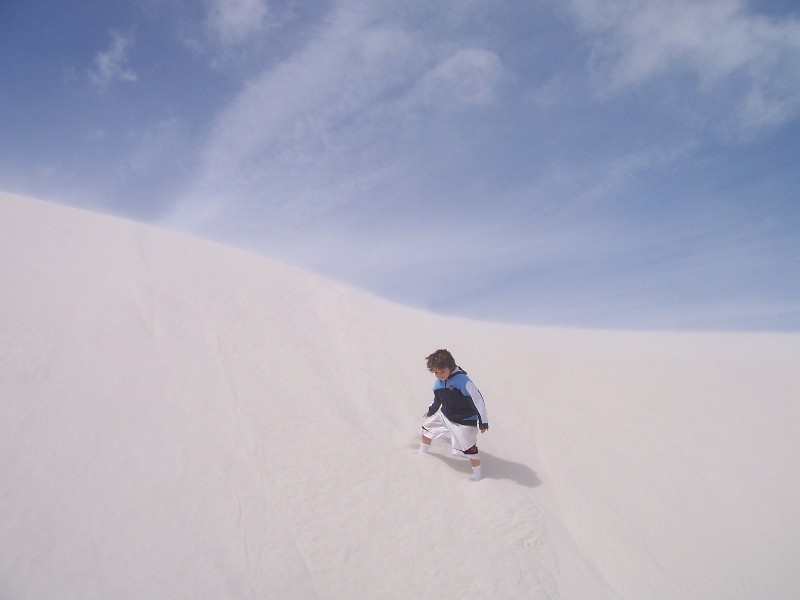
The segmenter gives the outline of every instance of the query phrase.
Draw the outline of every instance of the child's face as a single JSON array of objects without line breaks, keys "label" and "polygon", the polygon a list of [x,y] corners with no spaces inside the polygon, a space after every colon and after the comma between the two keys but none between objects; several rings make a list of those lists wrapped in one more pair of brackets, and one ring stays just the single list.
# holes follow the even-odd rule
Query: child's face
[{"label": "child's face", "polygon": [[438,380],[444,381],[448,378],[452,371],[452,370],[446,367],[438,368],[434,367],[432,371]]}]

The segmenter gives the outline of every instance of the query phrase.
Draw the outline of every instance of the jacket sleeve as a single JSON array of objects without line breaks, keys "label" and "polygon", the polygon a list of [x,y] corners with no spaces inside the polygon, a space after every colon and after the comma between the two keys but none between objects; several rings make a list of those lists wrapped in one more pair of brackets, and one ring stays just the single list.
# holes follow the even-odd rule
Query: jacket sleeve
[{"label": "jacket sleeve", "polygon": [[487,430],[489,426],[488,415],[482,395],[473,382],[469,380],[466,385],[466,389],[470,396],[479,414],[479,426],[481,431]]},{"label": "jacket sleeve", "polygon": [[441,405],[441,401],[434,394],[434,399],[431,405],[429,406],[427,414],[429,417],[436,413],[439,408]]}]

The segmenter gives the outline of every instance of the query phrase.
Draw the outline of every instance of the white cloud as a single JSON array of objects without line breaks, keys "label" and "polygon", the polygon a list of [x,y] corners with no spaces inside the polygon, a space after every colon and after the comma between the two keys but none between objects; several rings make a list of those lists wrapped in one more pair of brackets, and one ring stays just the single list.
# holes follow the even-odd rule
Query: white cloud
[{"label": "white cloud", "polygon": [[123,33],[111,31],[112,40],[108,49],[97,53],[93,61],[94,67],[88,71],[88,77],[92,84],[101,89],[105,89],[113,81],[133,82],[137,80],[137,75],[129,66],[130,55],[134,42],[133,32]]},{"label": "white cloud", "polygon": [[461,49],[428,72],[417,84],[413,97],[417,102],[436,105],[475,105],[486,104],[494,99],[496,87],[503,77],[504,71],[502,63],[495,53],[480,49]]},{"label": "white cloud", "polygon": [[235,203],[259,204],[262,215],[305,214],[313,205],[315,214],[329,210],[340,202],[353,202],[366,197],[376,178],[383,180],[397,158],[397,146],[414,133],[420,114],[484,104],[493,100],[497,86],[506,74],[499,57],[490,51],[468,46],[459,48],[452,44],[423,44],[414,32],[365,5],[343,3],[327,18],[316,36],[304,47],[244,85],[241,92],[219,116],[202,153],[202,165],[194,186],[186,192],[185,203],[196,208],[198,202],[208,208],[208,214],[236,212]]},{"label": "white cloud", "polygon": [[598,88],[605,93],[620,93],[623,89],[650,81],[662,76],[694,75],[698,91],[704,96],[724,95],[726,103],[733,105],[731,118],[742,134],[765,127],[780,125],[796,116],[800,110],[800,21],[790,18],[780,20],[755,14],[740,0],[678,0],[670,3],[657,0],[619,0],[613,3],[596,0],[572,0],[570,6],[579,23],[593,38],[593,51],[590,65]]},{"label": "white cloud", "polygon": [[234,45],[242,43],[263,31],[266,23],[268,12],[267,0],[207,0],[208,10],[207,25],[212,32],[225,45]]},{"label": "white cloud", "polygon": [[[339,120],[351,118],[386,87],[392,64],[402,60],[402,50],[389,50],[406,45],[400,33],[372,31],[369,47],[337,35],[323,40],[273,71],[268,71],[246,86],[234,103],[220,116],[208,145],[208,164],[214,167],[234,166],[258,153],[275,148],[277,152],[293,153],[296,161],[311,148],[322,149],[330,142],[329,132]],[[378,49],[377,37],[385,38]]]}]

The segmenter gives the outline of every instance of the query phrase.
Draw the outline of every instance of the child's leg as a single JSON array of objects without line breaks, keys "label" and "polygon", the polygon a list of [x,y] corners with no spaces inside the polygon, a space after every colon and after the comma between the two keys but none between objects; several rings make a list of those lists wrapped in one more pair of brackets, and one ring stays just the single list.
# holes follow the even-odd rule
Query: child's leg
[{"label": "child's leg", "polygon": [[480,458],[470,458],[470,462],[472,469],[472,479],[475,481],[479,481],[481,478],[481,473]]},{"label": "child's leg", "polygon": [[420,437],[420,453],[426,454],[429,453],[432,440],[422,433]]},{"label": "child's leg", "polygon": [[479,460],[475,461],[471,460],[472,470],[473,475],[472,476],[472,481],[478,481],[482,478],[480,462]]},{"label": "child's leg", "polygon": [[476,445],[474,445],[466,451],[464,451],[464,455],[469,458],[472,469],[473,477],[471,478],[475,481],[481,480],[481,468],[480,457],[478,449]]},{"label": "child's leg", "polygon": [[429,453],[432,440],[436,439],[444,435],[450,434],[448,430],[442,421],[443,417],[440,411],[435,414],[424,421],[420,433],[420,453],[426,454]]}]

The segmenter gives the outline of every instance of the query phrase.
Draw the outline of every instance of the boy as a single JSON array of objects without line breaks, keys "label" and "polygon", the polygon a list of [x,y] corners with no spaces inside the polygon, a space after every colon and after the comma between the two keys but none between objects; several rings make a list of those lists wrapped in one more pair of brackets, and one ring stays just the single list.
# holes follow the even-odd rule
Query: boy
[{"label": "boy", "polygon": [[467,376],[466,372],[456,365],[454,358],[448,350],[440,349],[427,357],[427,368],[438,378],[433,387],[434,399],[424,416],[425,420],[422,426],[420,444],[420,453],[428,454],[432,440],[445,436],[451,437],[452,450],[454,454],[462,454],[470,460],[473,474],[472,479],[477,482],[481,477],[480,457],[476,443],[478,429],[483,433],[488,430],[488,418],[483,398],[475,385]]}]

